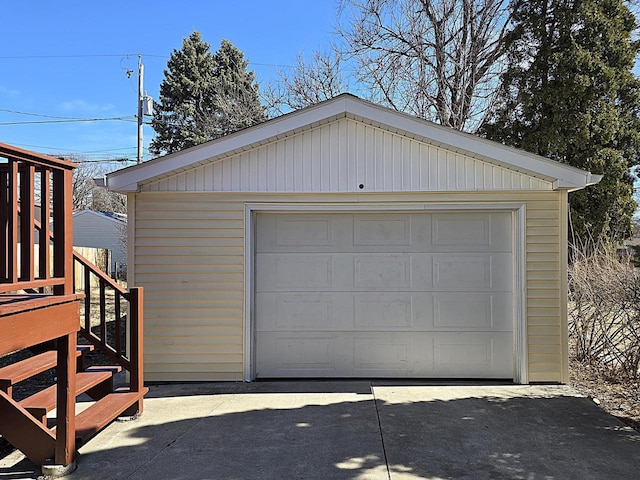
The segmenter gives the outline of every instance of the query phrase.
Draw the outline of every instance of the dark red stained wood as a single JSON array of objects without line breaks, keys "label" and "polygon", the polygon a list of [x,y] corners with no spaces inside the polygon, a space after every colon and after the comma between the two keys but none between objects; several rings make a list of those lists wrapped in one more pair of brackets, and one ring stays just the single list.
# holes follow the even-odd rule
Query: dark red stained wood
[{"label": "dark red stained wood", "polygon": [[73,278],[72,217],[72,172],[69,170],[55,170],[53,173],[53,199],[54,209],[53,226],[54,248],[54,277],[64,278],[64,285],[59,285],[54,287],[54,293],[59,295],[72,293],[73,289]]},{"label": "dark red stained wood", "polygon": [[123,354],[121,338],[123,336],[119,333],[122,332],[121,310],[120,293],[115,291],[114,298],[114,303],[115,325],[115,333],[116,331],[115,340],[115,349],[119,356]]},{"label": "dark red stained wood", "polygon": [[95,265],[75,250],[73,254],[76,261],[85,267],[85,273],[90,270],[108,286],[112,288],[116,291],[122,294],[127,294],[126,290],[122,288],[119,284],[112,279],[103,272]]},{"label": "dark red stained wood", "polygon": [[8,253],[7,257],[8,265],[8,271],[7,278],[10,283],[17,283],[18,279],[18,270],[17,266],[18,250],[18,163],[9,159],[9,173],[8,196],[8,201],[10,212],[8,226]]},{"label": "dark red stained wood", "polygon": [[[143,317],[142,289],[127,292],[79,255],[74,258],[72,243],[72,171],[75,164],[0,143],[0,155],[8,161],[0,166],[0,293],[10,293],[0,296],[0,355],[52,340],[57,340],[57,352],[12,366],[13,370],[0,369],[0,387],[10,394],[12,385],[34,373],[56,365],[58,381],[55,387],[31,399],[31,407],[42,420],[53,406],[55,397],[57,422],[55,439],[26,412],[3,392],[0,401],[0,432],[37,464],[53,456],[55,463],[66,465],[74,460],[76,452],[75,437],[94,434],[119,415],[141,412],[143,395],[149,390],[144,387],[142,353]],[[111,374],[97,374],[96,378],[110,378],[101,382],[89,379],[90,374],[81,373],[82,382],[78,386],[76,374],[76,334],[79,329],[79,308],[83,295],[74,295],[74,260],[86,270],[87,279],[94,274],[100,279],[100,338],[92,333],[88,321],[82,334],[131,373],[131,389],[112,394]],[[106,344],[106,288],[114,289],[117,333],[116,348]],[[124,357],[121,336],[121,297],[128,299],[131,312],[128,324],[131,330],[130,358]],[[76,433],[75,400],[79,388],[98,398],[106,396],[81,415],[80,426]],[[35,179],[40,179],[41,220],[35,218]],[[17,295],[11,292],[40,289],[42,293],[52,286],[54,295],[33,294]],[[39,234],[39,269],[35,269],[35,228]],[[90,285],[85,285],[87,315],[91,310]],[[48,224],[53,219],[53,232]]]},{"label": "dark red stained wood", "polygon": [[[53,385],[19,402],[19,404],[33,415],[37,419],[45,423],[47,413],[51,411],[56,407],[57,395],[57,385]],[[91,366],[89,371],[77,373],[75,397],[105,382],[112,384],[113,374],[121,370],[119,367],[104,367],[100,370]]]},{"label": "dark red stained wood", "polygon": [[50,251],[49,247],[51,234],[49,220],[51,211],[50,206],[50,190],[51,186],[50,179],[50,171],[43,168],[40,179],[41,185],[41,214],[39,238],[39,277],[43,279],[47,279],[51,277],[50,255]]},{"label": "dark red stained wood", "polygon": [[[13,372],[0,369],[0,387],[10,393],[13,384],[41,369],[49,368],[56,363],[58,382],[56,387],[31,400],[45,403],[40,406],[32,405],[41,420],[52,406],[54,395],[57,411],[57,435],[53,444],[50,432],[43,437],[30,416],[6,395],[0,398],[0,435],[15,439],[15,444],[37,463],[53,456],[56,463],[66,465],[73,461],[76,452],[75,437],[94,434],[122,413],[133,414],[142,411],[143,396],[149,390],[144,387],[143,368],[143,289],[125,290],[81,256],[74,256],[72,243],[72,172],[75,164],[0,143],[0,156],[8,160],[0,166],[0,291],[9,295],[0,295],[0,355],[55,339],[59,347],[54,358],[32,360],[30,365],[13,366]],[[83,335],[131,373],[131,389],[114,394],[109,394],[113,387],[109,380],[90,387],[87,392],[98,397],[107,396],[83,414],[78,433],[75,427],[75,397],[78,388],[76,376],[76,334],[79,329],[79,308],[83,295],[74,295],[74,260],[85,269],[86,279],[95,274],[100,280],[100,337],[91,333],[87,316]],[[115,347],[106,344],[106,288],[114,289],[117,334]],[[129,358],[124,357],[120,331],[126,327],[121,320],[121,297],[129,301],[130,317],[127,322],[131,337]],[[35,218],[35,179],[40,179],[41,220]],[[34,229],[39,231],[39,269],[35,269]],[[87,315],[91,312],[90,284],[85,286]],[[34,291],[32,295],[17,295],[10,293],[28,289]],[[81,391],[85,389],[90,383],[82,373]],[[36,288],[45,293],[52,286],[54,295],[35,294]],[[53,232],[48,224],[53,219]]]},{"label": "dark red stained wood", "polygon": [[21,450],[30,460],[40,466],[47,458],[51,458],[54,453],[55,447],[55,438],[52,433],[26,411],[4,393],[0,391],[0,430],[0,434],[15,447]]},{"label": "dark red stained wood", "polygon": [[61,169],[66,169],[71,170],[77,167],[77,164],[67,160],[60,159],[53,157],[26,150],[0,142],[0,156],[8,158],[14,158],[29,163]]},{"label": "dark red stained wood", "polygon": [[[130,357],[131,367],[130,383],[132,391],[138,392],[144,390],[144,363],[143,365],[144,351],[143,338],[144,324],[143,320],[144,316],[143,311],[144,297],[142,288],[131,288],[129,295],[131,320],[130,325],[131,346]],[[141,398],[138,404],[138,410],[141,414],[143,410],[143,403]]]},{"label": "dark red stained wood", "polygon": [[47,286],[64,285],[64,279],[40,279],[42,280],[26,281],[21,281],[13,283],[0,283],[0,293],[9,292],[14,292],[20,290],[33,289],[45,287]]},{"label": "dark red stained wood", "polygon": [[8,279],[8,273],[7,273],[9,253],[9,239],[7,234],[7,230],[9,219],[10,210],[9,206],[8,189],[8,178],[9,172],[7,167],[3,166],[0,170],[0,279],[4,281]]},{"label": "dark red stained wood", "polygon": [[35,278],[34,243],[35,200],[34,193],[35,167],[32,165],[23,165],[20,169],[20,230],[19,234],[20,240],[20,273],[19,278],[24,281],[33,281]]},{"label": "dark red stained wood", "polygon": [[84,290],[85,294],[84,311],[84,328],[87,332],[91,332],[91,273],[88,268],[84,268]]},{"label": "dark red stained wood", "polygon": [[142,397],[149,390],[145,388],[142,392],[134,392],[124,389],[120,389],[115,393],[110,394],[98,401],[93,405],[85,410],[77,416],[76,429],[76,435],[80,443],[84,443],[118,416],[124,413],[128,413],[129,409],[136,408],[137,404],[142,402]]},{"label": "dark red stained wood", "polygon": [[[56,417],[56,430],[55,463],[61,465],[68,465],[73,462],[76,454],[75,426],[76,368],[75,356],[76,346],[76,333],[58,339],[57,362],[57,394]],[[76,313],[76,325],[79,313]]]},{"label": "dark red stained wood", "polygon": [[[4,367],[0,368],[0,389],[11,396],[11,391],[12,385],[45,371],[56,367],[57,361],[57,351],[51,350]],[[82,351],[78,348],[76,352],[76,357],[81,357]]]},{"label": "dark red stained wood", "polygon": [[2,297],[4,304],[0,308],[0,330],[2,334],[0,338],[0,355],[6,354],[67,335],[77,332],[79,328],[79,301],[82,296],[70,295],[65,303],[55,303],[56,299],[65,299],[65,297],[45,296],[51,298],[37,299],[40,303],[45,302],[46,308],[24,309],[24,304],[28,304],[28,301],[9,303]]},{"label": "dark red stained wood", "polygon": [[99,284],[99,307],[100,329],[100,337],[105,345],[107,342],[107,336],[106,313],[106,292],[104,280],[100,279]]}]

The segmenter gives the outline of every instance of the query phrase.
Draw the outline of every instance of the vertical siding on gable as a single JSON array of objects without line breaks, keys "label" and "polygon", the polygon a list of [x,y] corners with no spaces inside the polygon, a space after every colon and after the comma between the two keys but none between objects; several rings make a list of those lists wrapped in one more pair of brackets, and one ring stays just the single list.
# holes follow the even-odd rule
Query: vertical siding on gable
[{"label": "vertical siding on gable", "polygon": [[519,173],[369,125],[347,118],[301,132],[226,158],[143,185],[142,191],[286,192],[293,193],[318,192],[360,192],[359,184],[365,185],[362,191],[375,192],[509,190],[551,190],[551,183]]},{"label": "vertical siding on gable", "polygon": [[562,253],[563,215],[560,206],[566,195],[561,192],[489,192],[398,194],[308,194],[304,195],[211,193],[143,193],[135,194],[135,284],[145,287],[145,316],[146,376],[150,381],[223,380],[243,380],[244,302],[244,203],[329,203],[448,203],[471,204],[501,202],[526,202],[526,244],[525,248],[528,373],[530,382],[562,382],[567,380],[563,372],[566,355],[566,318],[564,314]]}]

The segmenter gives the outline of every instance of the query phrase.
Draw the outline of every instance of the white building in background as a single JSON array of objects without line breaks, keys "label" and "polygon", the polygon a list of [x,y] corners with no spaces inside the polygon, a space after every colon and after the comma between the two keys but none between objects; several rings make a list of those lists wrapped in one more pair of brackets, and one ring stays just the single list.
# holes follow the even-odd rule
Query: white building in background
[{"label": "white building in background", "polygon": [[111,250],[111,273],[122,272],[126,271],[127,252],[126,241],[126,234],[127,218],[125,214],[120,214],[112,212],[102,212],[91,210],[83,210],[73,213],[73,245],[79,247],[105,248]]}]

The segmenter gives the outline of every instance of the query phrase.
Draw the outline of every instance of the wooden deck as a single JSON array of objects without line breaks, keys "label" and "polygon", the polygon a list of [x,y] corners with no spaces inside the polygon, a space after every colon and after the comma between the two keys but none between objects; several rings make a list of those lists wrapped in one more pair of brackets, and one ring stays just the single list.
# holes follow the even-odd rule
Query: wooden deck
[{"label": "wooden deck", "polygon": [[[72,250],[72,179],[73,163],[0,143],[0,356],[45,344],[54,349],[0,369],[0,435],[38,465],[49,459],[59,465],[69,466],[76,459],[78,442],[85,441],[122,414],[132,415],[142,412],[144,394],[149,390],[144,387],[142,360],[143,298],[142,289],[124,290],[96,267]],[[19,402],[13,398],[13,389],[16,384],[52,367],[56,369],[57,383]],[[85,369],[84,355],[95,348],[105,353],[114,364],[101,368],[92,367]],[[76,396],[85,391],[97,402],[76,417]],[[114,390],[113,375],[123,369],[129,371],[130,387]],[[110,319],[104,306],[107,289],[112,290],[117,306]],[[99,301],[95,302],[81,290],[97,281],[100,289]],[[112,346],[106,336],[109,321],[115,325],[117,342]],[[74,267],[80,272],[84,285],[74,285]],[[93,316],[99,319],[97,331],[91,325]],[[78,348],[78,338],[90,344]],[[56,418],[47,418],[47,414],[55,409]],[[128,347],[120,340],[126,336],[130,339]],[[40,216],[36,215],[36,202],[40,207]],[[51,246],[37,249],[36,244]]]}]

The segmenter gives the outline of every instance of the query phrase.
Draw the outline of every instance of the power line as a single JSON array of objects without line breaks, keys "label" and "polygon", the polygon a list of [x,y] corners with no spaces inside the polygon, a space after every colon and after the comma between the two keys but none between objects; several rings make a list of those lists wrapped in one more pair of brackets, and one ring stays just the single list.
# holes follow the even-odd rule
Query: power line
[{"label": "power line", "polygon": [[[30,55],[8,56],[0,56],[0,59],[9,60],[32,59],[47,59],[70,58],[90,58],[113,57],[127,57],[140,55],[144,57],[155,58],[162,58],[167,59],[170,55],[143,54],[133,53],[123,53],[119,54],[81,54],[59,55]],[[265,63],[248,61],[249,65],[270,67],[287,68],[295,68],[295,65]]]},{"label": "power line", "polygon": [[136,161],[135,159],[131,159],[122,157],[124,158],[109,159],[93,160],[79,160],[77,159],[72,161],[77,164],[108,163],[135,163]]},{"label": "power line", "polygon": [[31,148],[36,148],[48,151],[68,152],[72,154],[78,153],[87,154],[93,154],[115,152],[130,150],[135,150],[136,147],[128,147],[109,149],[91,150],[80,152],[76,151],[78,150],[60,149],[59,147],[45,146],[40,145],[28,144],[16,143],[12,142],[13,145]]},{"label": "power line", "polygon": [[43,114],[37,113],[25,112],[13,110],[0,108],[0,112],[4,112],[22,115],[39,117],[56,119],[75,120],[84,120],[80,117],[73,117],[53,115]]},{"label": "power line", "polygon": [[[67,58],[89,58],[112,57],[120,57],[135,56],[140,55],[137,53],[121,53],[119,54],[80,54],[58,55],[28,55],[6,56],[0,56],[0,59],[44,59]],[[146,57],[166,58],[166,55],[140,54]]]},{"label": "power line", "polygon": [[95,118],[85,118],[71,119],[51,120],[33,121],[15,122],[0,122],[0,126],[17,125],[42,124],[70,123],[83,122],[111,121],[122,121],[135,122],[135,116],[127,116],[125,117]]}]

